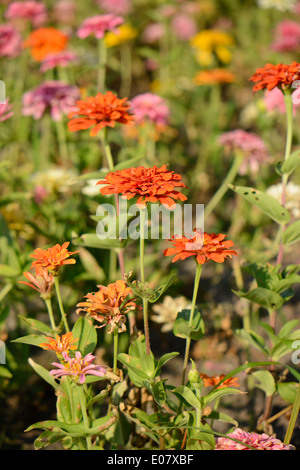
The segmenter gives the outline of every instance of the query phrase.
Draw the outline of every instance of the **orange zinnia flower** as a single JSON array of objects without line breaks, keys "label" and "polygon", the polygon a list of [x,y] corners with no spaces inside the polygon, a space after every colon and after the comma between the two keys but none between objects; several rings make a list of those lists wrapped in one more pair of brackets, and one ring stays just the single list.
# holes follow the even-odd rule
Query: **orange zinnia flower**
[{"label": "orange zinnia flower", "polygon": [[232,257],[232,255],[237,255],[236,251],[228,249],[233,246],[233,242],[230,240],[223,240],[227,236],[223,234],[214,234],[216,233],[208,234],[199,230],[195,229],[193,236],[189,238],[184,236],[174,235],[170,241],[174,244],[174,248],[169,248],[164,251],[165,256],[175,255],[172,261],[183,260],[191,256],[196,258],[197,263],[202,264],[210,260],[220,263],[224,262],[227,257]]},{"label": "orange zinnia flower", "polygon": [[54,284],[54,279],[53,275],[49,273],[47,268],[39,268],[35,275],[29,272],[23,272],[24,276],[31,282],[19,281],[17,282],[27,285],[32,288],[39,292],[41,297],[44,299],[51,298],[51,291]]},{"label": "orange zinnia flower", "polygon": [[268,63],[262,68],[257,69],[255,73],[249,80],[257,84],[253,88],[254,93],[259,90],[266,89],[271,90],[276,87],[283,89],[290,88],[294,81],[300,79],[300,64],[294,61],[291,65],[279,64],[275,65]]},{"label": "orange zinnia flower", "polygon": [[30,256],[36,259],[32,264],[32,268],[36,267],[37,273],[41,267],[47,267],[53,275],[57,275],[58,270],[61,266],[69,264],[75,264],[76,260],[68,258],[79,251],[69,252],[67,248],[68,248],[70,242],[66,242],[62,244],[64,245],[56,244],[55,246],[45,249],[37,248]]},{"label": "orange zinnia flower", "polygon": [[69,332],[61,336],[57,335],[55,339],[51,337],[46,337],[47,342],[43,343],[42,342],[39,346],[42,348],[46,350],[50,350],[54,351],[59,354],[61,354],[65,351],[68,355],[69,350],[76,350],[77,346],[74,344],[78,339],[79,338],[75,339],[73,337],[73,332]]},{"label": "orange zinnia flower", "polygon": [[128,124],[132,123],[134,119],[133,115],[129,113],[130,106],[126,98],[118,99],[116,95],[110,91],[105,94],[97,93],[96,97],[89,97],[84,100],[79,100],[76,102],[77,110],[69,114],[69,120],[68,127],[71,132],[92,128],[90,132],[90,136],[95,136],[103,127],[115,127],[116,122],[124,124]]},{"label": "orange zinnia flower", "polygon": [[31,54],[33,58],[37,61],[41,61],[50,54],[58,53],[66,49],[67,44],[68,40],[68,36],[64,33],[52,27],[45,28],[40,28],[35,30],[29,35],[28,39],[23,42],[23,46],[31,49]]},{"label": "orange zinnia flower", "polygon": [[234,82],[235,78],[235,75],[231,72],[227,70],[221,68],[217,69],[200,71],[194,79],[195,84],[198,85],[211,85],[223,83],[230,83]]},{"label": "orange zinnia flower", "polygon": [[225,377],[224,373],[219,376],[208,376],[205,374],[200,374],[200,377],[203,381],[205,386],[210,386],[217,387],[217,389],[231,387],[231,386],[238,387],[240,386],[238,377],[233,377],[229,378],[224,381],[218,386],[217,386],[224,377]]},{"label": "orange zinnia flower", "polygon": [[111,333],[117,326],[119,333],[126,330],[125,322],[126,320],[125,316],[128,312],[137,308],[136,303],[129,298],[132,294],[131,290],[123,280],[119,280],[107,286],[100,285],[96,287],[99,288],[98,292],[88,294],[84,297],[88,300],[77,304],[77,314],[83,311],[102,324],[100,327],[104,327],[106,325],[110,325],[107,333]]},{"label": "orange zinnia flower", "polygon": [[138,196],[137,204],[144,208],[147,202],[159,202],[170,209],[174,208],[176,204],[174,201],[178,199],[182,201],[188,199],[174,188],[181,187],[186,187],[181,180],[181,176],[167,169],[166,164],[161,167],[154,166],[150,168],[140,167],[135,167],[108,173],[104,180],[100,180],[97,184],[104,184],[108,185],[100,189],[101,194],[122,194],[123,198],[131,199]]}]

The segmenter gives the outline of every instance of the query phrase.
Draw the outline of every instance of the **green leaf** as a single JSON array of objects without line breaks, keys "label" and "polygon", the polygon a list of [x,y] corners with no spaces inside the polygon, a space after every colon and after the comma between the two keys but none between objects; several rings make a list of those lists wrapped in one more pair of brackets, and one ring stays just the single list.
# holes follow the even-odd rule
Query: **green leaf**
[{"label": "green leaf", "polygon": [[114,171],[116,171],[128,168],[134,167],[134,165],[144,158],[144,155],[139,155],[134,157],[123,161],[114,166]]},{"label": "green leaf", "polygon": [[247,331],[243,329],[237,329],[236,331],[236,335],[242,339],[246,340],[247,342],[262,352],[267,356],[269,356],[270,352],[265,343],[265,340],[253,330],[249,330]]},{"label": "green leaf", "polygon": [[267,396],[271,396],[275,394],[276,390],[276,384],[273,375],[267,370],[259,370],[261,371],[256,371],[252,372],[252,374],[259,383],[259,384],[256,386],[265,392]]},{"label": "green leaf", "polygon": [[19,270],[8,265],[2,264],[0,264],[0,276],[3,277],[17,277],[20,273],[20,271]]},{"label": "green leaf", "polygon": [[38,320],[33,319],[21,316],[20,314],[19,317],[22,321],[33,329],[43,333],[47,335],[48,336],[53,336],[53,331],[51,327],[44,323]]},{"label": "green leaf", "polygon": [[5,367],[0,365],[0,377],[2,377],[8,379],[12,378],[13,376],[9,370]]},{"label": "green leaf", "polygon": [[160,358],[157,363],[155,371],[155,376],[160,374],[161,367],[170,360],[175,357],[179,355],[181,353],[177,352],[173,352],[171,353],[167,353]]},{"label": "green leaf", "polygon": [[299,388],[299,383],[295,382],[288,382],[280,383],[280,381],[277,385],[277,389],[280,396],[286,401],[292,404],[295,402],[296,397],[298,388]]},{"label": "green leaf", "polygon": [[290,219],[290,215],[286,208],[281,205],[275,198],[270,195],[263,192],[255,189],[251,187],[247,187],[239,186],[229,185],[230,188],[245,199],[251,204],[257,207],[261,210],[273,220],[279,224],[283,225],[287,223]]},{"label": "green leaf", "polygon": [[248,292],[238,292],[233,290],[234,293],[240,297],[245,298],[250,301],[256,303],[262,307],[266,308],[268,310],[278,309],[282,306],[284,302],[284,298],[276,292],[262,287],[258,287]]},{"label": "green leaf", "polygon": [[33,335],[27,335],[16,339],[11,341],[12,342],[26,344],[28,344],[36,346],[40,346],[40,344],[46,342],[46,337],[43,335],[37,335],[31,334]]},{"label": "green leaf", "polygon": [[204,334],[204,323],[200,313],[196,306],[194,313],[193,319],[191,328],[190,326],[189,328],[190,309],[183,309],[182,311],[178,312],[177,317],[174,324],[173,331],[174,335],[178,337],[186,339],[190,338],[194,340],[198,340],[202,338]]},{"label": "green leaf", "polygon": [[300,239],[300,220],[298,220],[289,225],[283,233],[282,238],[283,244],[286,246],[292,245],[294,243],[298,242]]},{"label": "green leaf", "polygon": [[39,376],[45,380],[48,383],[56,390],[60,389],[59,388],[59,385],[51,375],[50,375],[48,370],[42,366],[36,363],[30,358],[29,357],[28,361],[31,366]]},{"label": "green leaf", "polygon": [[166,398],[166,394],[164,386],[164,381],[159,381],[155,383],[151,385],[151,387],[154,399],[159,406],[163,406],[165,404]]},{"label": "green leaf", "polygon": [[201,398],[202,405],[202,409],[203,407],[208,405],[215,400],[220,398],[226,395],[235,394],[243,394],[247,392],[243,392],[240,390],[229,387],[225,387],[227,388],[214,389],[208,393],[205,397]]},{"label": "green leaf", "polygon": [[189,404],[195,409],[202,409],[201,402],[191,389],[186,386],[183,385],[181,386],[173,389],[173,393],[179,395]]},{"label": "green leaf", "polygon": [[126,245],[127,241],[126,239],[121,241],[118,239],[106,239],[102,240],[98,238],[96,234],[86,233],[76,237],[72,238],[72,243],[76,246],[83,246],[93,248],[98,248],[110,250],[115,249],[121,249]]},{"label": "green leaf", "polygon": [[91,321],[84,317],[80,317],[76,322],[73,327],[72,331],[74,339],[78,339],[77,347],[83,356],[94,351],[97,343],[97,334],[96,330]]},{"label": "green leaf", "polygon": [[285,174],[289,175],[293,173],[297,168],[300,164],[300,150],[297,150],[289,155],[289,156],[279,167],[278,165],[278,169],[281,174]]}]

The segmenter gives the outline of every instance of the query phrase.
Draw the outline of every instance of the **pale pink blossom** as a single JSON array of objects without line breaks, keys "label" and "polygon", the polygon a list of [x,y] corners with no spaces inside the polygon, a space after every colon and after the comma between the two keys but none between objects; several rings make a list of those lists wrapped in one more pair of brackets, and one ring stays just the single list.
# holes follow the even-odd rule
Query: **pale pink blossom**
[{"label": "pale pink blossom", "polygon": [[168,121],[170,115],[170,111],[168,106],[165,100],[161,97],[152,93],[148,92],[146,93],[137,95],[131,99],[131,106],[133,113],[135,116],[135,121],[139,124],[144,122],[147,120],[155,124],[160,125],[166,125]]},{"label": "pale pink blossom", "polygon": [[22,38],[20,34],[13,25],[9,24],[2,24],[0,27],[0,57],[6,57],[13,58],[19,55],[21,50]]},{"label": "pale pink blossom", "polygon": [[73,111],[76,109],[76,101],[81,98],[77,87],[68,85],[63,82],[54,80],[52,81],[47,81],[43,83],[36,88],[27,92],[23,96],[23,115],[32,117],[37,120],[41,118],[48,109],[52,118],[55,122],[61,120],[63,115]]},{"label": "pale pink blossom", "polygon": [[86,375],[92,375],[102,377],[106,374],[106,369],[102,366],[93,364],[94,359],[95,361],[96,356],[88,353],[84,358],[79,351],[75,351],[75,358],[70,358],[66,352],[64,351],[62,355],[64,359],[64,363],[51,363],[58,369],[52,369],[49,373],[56,378],[65,376],[69,376],[79,379],[79,383],[82,384],[86,381]]},{"label": "pale pink blossom", "polygon": [[9,98],[7,98],[5,103],[0,103],[0,121],[2,122],[7,120],[11,117],[13,116],[12,106],[13,105],[9,104]]},{"label": "pale pink blossom", "polygon": [[112,13],[123,16],[123,15],[127,15],[131,10],[132,9],[131,0],[97,0],[97,5],[107,13]]},{"label": "pale pink blossom", "polygon": [[274,42],[271,45],[272,49],[278,52],[295,51],[299,50],[300,44],[300,23],[295,21],[289,20],[283,20],[277,25]]},{"label": "pale pink blossom", "polygon": [[32,23],[33,26],[37,27],[42,25],[46,22],[47,18],[47,11],[46,7],[43,2],[39,2],[32,0],[27,1],[20,1],[12,2],[8,7],[5,13],[5,17],[10,20],[16,19],[20,19],[27,20]]},{"label": "pale pink blossom", "polygon": [[253,133],[240,129],[237,130],[226,132],[219,137],[218,141],[225,149],[227,153],[234,152],[240,152],[243,157],[239,170],[239,175],[245,175],[249,169],[251,173],[257,173],[261,166],[261,164],[265,162],[269,155],[266,145],[260,137]]},{"label": "pale pink blossom", "polygon": [[150,44],[154,43],[160,40],[163,36],[165,32],[165,29],[163,24],[159,23],[149,23],[145,28],[142,35],[142,39],[145,43]]},{"label": "pale pink blossom", "polygon": [[197,26],[193,18],[189,15],[181,13],[177,13],[179,14],[175,15],[171,22],[171,25],[173,30],[177,37],[184,40],[188,40],[189,39],[197,33]]},{"label": "pale pink blossom", "polygon": [[76,7],[75,2],[72,0],[60,0],[54,5],[53,10],[53,14],[54,20],[60,23],[63,23],[68,25],[73,23],[75,19]]},{"label": "pale pink blossom", "polygon": [[[278,439],[274,437],[268,435],[264,433],[260,434],[253,432],[250,433],[238,428],[228,435],[228,437],[221,437],[217,438],[215,450],[291,450],[291,448]],[[235,439],[241,442],[236,442],[234,439]]]},{"label": "pale pink blossom", "polygon": [[111,14],[107,14],[103,15],[98,15],[85,19],[82,24],[79,28],[77,32],[77,36],[82,39],[92,35],[99,39],[103,38],[106,31],[115,31],[117,27],[123,23],[124,21],[122,17]]},{"label": "pale pink blossom", "polygon": [[[264,95],[263,99],[266,109],[269,113],[274,111],[282,114],[286,114],[286,108],[284,100],[284,96],[281,90],[277,87],[269,91],[267,90]],[[300,102],[298,97],[300,89],[300,88],[294,91],[292,95],[293,99],[293,113],[295,116],[296,109]]]},{"label": "pale pink blossom", "polygon": [[41,64],[40,71],[44,73],[48,70],[58,67],[65,67],[74,62],[78,59],[77,58],[76,54],[70,51],[60,51],[62,52],[52,54],[48,54],[43,60]]}]

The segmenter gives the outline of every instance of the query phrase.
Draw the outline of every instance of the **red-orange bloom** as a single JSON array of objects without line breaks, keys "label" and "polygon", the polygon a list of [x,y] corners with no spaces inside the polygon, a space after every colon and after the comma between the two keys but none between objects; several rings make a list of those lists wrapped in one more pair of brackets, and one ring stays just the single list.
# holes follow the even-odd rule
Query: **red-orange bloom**
[{"label": "red-orange bloom", "polygon": [[70,242],[66,242],[62,244],[64,245],[57,244],[52,247],[45,249],[37,248],[30,256],[36,259],[32,264],[32,268],[36,268],[37,272],[42,267],[48,268],[53,275],[57,275],[58,270],[61,266],[71,264],[75,264],[77,261],[69,257],[74,254],[79,252],[78,251],[72,252],[68,251],[68,247]]},{"label": "red-orange bloom", "polygon": [[32,31],[28,38],[28,39],[23,42],[23,46],[31,49],[31,54],[33,58],[37,61],[41,61],[50,54],[58,53],[66,49],[69,37],[64,33],[52,27],[43,27]]},{"label": "red-orange bloom", "polygon": [[108,90],[105,94],[97,93],[96,97],[89,97],[84,100],[79,100],[76,102],[77,110],[69,114],[68,116],[70,120],[68,124],[69,131],[73,132],[75,131],[92,128],[89,135],[94,136],[104,127],[115,127],[116,122],[124,124],[130,124],[133,122],[134,118],[130,111],[130,106],[126,98],[119,99],[115,94]]},{"label": "red-orange bloom", "polygon": [[39,346],[42,348],[46,350],[50,350],[54,351],[59,354],[61,354],[65,351],[68,355],[69,350],[76,350],[77,348],[76,344],[74,344],[78,339],[79,338],[75,339],[73,337],[73,332],[69,332],[61,336],[57,335],[55,339],[51,337],[46,337],[47,342],[43,343],[42,342]]},{"label": "red-orange bloom", "polygon": [[210,386],[217,387],[217,389],[231,387],[231,386],[236,387],[240,387],[239,380],[237,377],[232,377],[225,380],[218,386],[217,386],[223,378],[225,377],[224,373],[219,376],[208,376],[205,374],[200,374],[200,376],[203,381],[205,386]]},{"label": "red-orange bloom", "polygon": [[300,76],[300,64],[294,61],[291,65],[279,64],[275,65],[268,63],[262,68],[257,69],[255,73],[249,80],[256,83],[253,88],[253,92],[264,89],[271,90],[276,87],[280,88],[283,90],[288,88],[292,85],[295,80],[299,80]]},{"label": "red-orange bloom", "polygon": [[110,325],[107,333],[111,333],[117,327],[119,332],[121,332],[126,330],[125,322],[127,318],[125,316],[128,312],[137,308],[136,304],[131,297],[133,294],[131,290],[123,280],[119,280],[107,286],[100,285],[96,287],[99,288],[98,292],[88,294],[84,297],[88,300],[77,304],[77,314],[83,311],[102,324],[100,327],[104,327],[106,325]]},{"label": "red-orange bloom", "polygon": [[181,187],[186,187],[182,181],[180,175],[168,170],[166,164],[161,167],[154,166],[150,168],[140,167],[135,167],[108,173],[105,179],[99,181],[97,184],[105,184],[106,186],[102,187],[100,191],[102,195],[111,194],[122,194],[123,198],[131,199],[138,196],[137,205],[145,207],[147,202],[155,203],[159,202],[168,208],[173,209],[176,204],[173,200],[179,200],[184,201],[188,198],[174,188]]},{"label": "red-orange bloom", "polygon": [[194,229],[194,235],[188,238],[188,237],[177,235],[173,236],[170,241],[174,244],[174,248],[169,248],[164,251],[164,256],[171,256],[175,255],[172,261],[183,260],[191,256],[196,258],[197,263],[202,264],[210,260],[220,263],[224,262],[227,257],[231,258],[233,255],[237,255],[236,251],[228,249],[233,246],[233,242],[230,240],[223,240],[227,236],[223,234],[214,234],[216,233],[208,234],[200,230]]},{"label": "red-orange bloom", "polygon": [[231,83],[235,81],[235,75],[231,72],[225,69],[219,68],[210,70],[205,70],[198,72],[198,73],[194,79],[194,83],[197,85],[211,85],[223,83]]},{"label": "red-orange bloom", "polygon": [[19,281],[19,283],[25,284],[39,292],[42,298],[45,299],[51,297],[51,291],[54,284],[54,278],[52,274],[48,272],[48,268],[39,268],[35,275],[29,272],[23,272],[24,276],[31,282]]}]

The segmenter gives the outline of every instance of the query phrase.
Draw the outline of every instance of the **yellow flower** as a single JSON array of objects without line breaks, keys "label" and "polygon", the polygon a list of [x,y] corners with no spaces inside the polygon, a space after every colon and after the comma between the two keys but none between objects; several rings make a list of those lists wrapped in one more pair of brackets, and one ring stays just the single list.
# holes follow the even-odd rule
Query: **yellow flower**
[{"label": "yellow flower", "polygon": [[129,41],[137,36],[137,30],[128,24],[124,24],[117,28],[118,29],[114,32],[110,31],[106,33],[105,38],[105,42],[107,47],[114,47]]},{"label": "yellow flower", "polygon": [[215,54],[220,62],[225,64],[230,62],[232,57],[231,48],[234,43],[232,36],[222,31],[218,30],[204,30],[199,33],[192,38],[190,42],[192,46],[196,51],[196,57],[199,63],[205,66],[209,66],[213,63],[214,55]]}]

